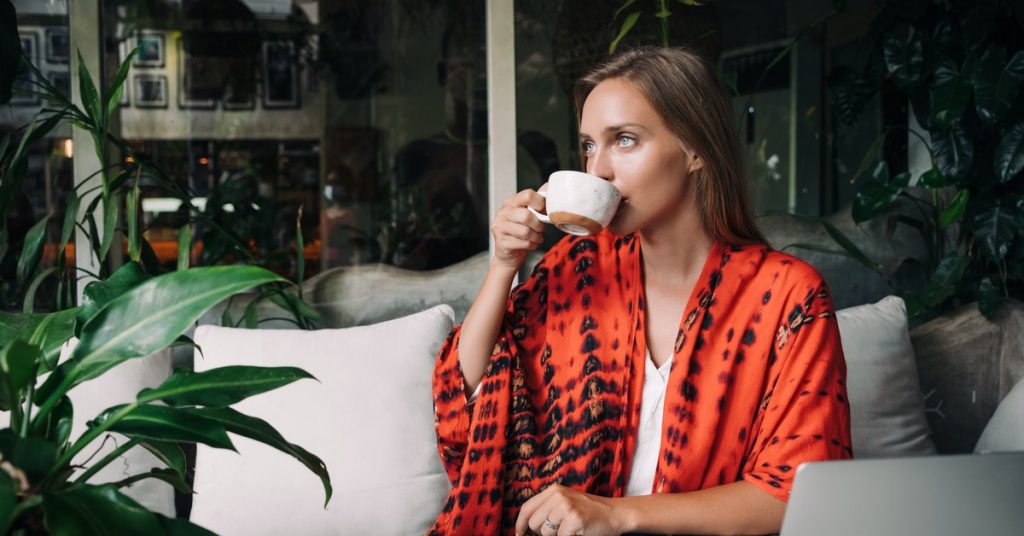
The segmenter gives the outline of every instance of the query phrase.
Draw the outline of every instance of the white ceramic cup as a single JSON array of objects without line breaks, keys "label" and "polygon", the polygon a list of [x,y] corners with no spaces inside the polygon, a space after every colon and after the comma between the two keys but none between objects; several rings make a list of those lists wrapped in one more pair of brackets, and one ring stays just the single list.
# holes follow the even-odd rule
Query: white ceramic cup
[{"label": "white ceramic cup", "polygon": [[621,201],[621,194],[610,182],[599,177],[578,171],[564,170],[555,172],[550,175],[546,192],[539,193],[546,198],[546,214],[542,214],[531,207],[527,207],[541,222],[553,224],[562,231],[572,235],[583,236],[595,234],[608,225],[614,216]]}]

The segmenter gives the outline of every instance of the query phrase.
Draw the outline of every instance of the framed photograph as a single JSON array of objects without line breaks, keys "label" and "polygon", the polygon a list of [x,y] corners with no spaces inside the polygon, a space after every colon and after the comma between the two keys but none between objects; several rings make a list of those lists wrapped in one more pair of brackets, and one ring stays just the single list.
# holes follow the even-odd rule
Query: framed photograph
[{"label": "framed photograph", "polygon": [[133,46],[139,50],[133,60],[133,66],[154,68],[163,67],[165,63],[165,57],[164,36],[163,32],[148,30],[143,30],[133,39],[134,43],[129,47]]},{"label": "framed photograph", "polygon": [[[28,106],[32,106],[39,105],[41,101],[37,96],[25,93],[34,89],[31,83],[31,72],[29,68],[19,63],[18,70],[13,83],[14,93],[10,101],[11,105]],[[32,64],[38,64],[38,36],[34,33],[19,33],[21,48],[26,56]]]},{"label": "framed photograph", "polygon": [[[211,88],[203,87],[201,82],[206,76],[213,64],[203,59],[190,55],[187,51],[183,39],[179,38],[177,42],[178,62],[178,80],[179,84],[178,99],[178,106],[183,109],[213,109],[216,105],[216,98]],[[139,97],[137,92],[136,97],[137,102]]]},{"label": "framed photograph", "polygon": [[137,108],[167,108],[168,104],[167,85],[167,77],[162,75],[139,74],[134,76],[133,92],[135,96],[135,103]]},{"label": "framed photograph", "polygon": [[283,41],[270,41],[263,43],[263,107],[268,108],[296,108],[300,105],[299,94],[299,80],[297,62],[294,56],[292,43]]},{"label": "framed photograph", "polygon": [[55,27],[46,29],[45,48],[46,52],[45,57],[47,62],[55,64],[67,64],[69,60],[69,43],[68,32],[66,28],[58,27]]},{"label": "framed photograph", "polygon": [[47,73],[47,77],[50,81],[64,97],[70,100],[71,96],[71,79],[69,71],[56,71]]}]

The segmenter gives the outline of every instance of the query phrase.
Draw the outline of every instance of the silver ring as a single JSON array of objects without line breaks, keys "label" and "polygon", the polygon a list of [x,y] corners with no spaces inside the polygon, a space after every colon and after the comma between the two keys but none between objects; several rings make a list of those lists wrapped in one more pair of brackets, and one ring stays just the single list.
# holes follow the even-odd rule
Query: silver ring
[{"label": "silver ring", "polygon": [[560,524],[554,523],[549,520],[546,519],[543,524],[546,527],[557,532],[560,526]]}]

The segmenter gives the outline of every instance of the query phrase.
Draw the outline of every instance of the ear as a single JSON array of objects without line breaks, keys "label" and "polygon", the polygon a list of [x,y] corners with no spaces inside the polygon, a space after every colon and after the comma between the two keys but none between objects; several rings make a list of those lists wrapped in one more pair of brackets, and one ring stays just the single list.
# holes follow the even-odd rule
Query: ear
[{"label": "ear", "polygon": [[690,173],[692,173],[703,168],[704,163],[702,158],[698,154],[694,153],[689,153],[689,164],[688,168]]}]

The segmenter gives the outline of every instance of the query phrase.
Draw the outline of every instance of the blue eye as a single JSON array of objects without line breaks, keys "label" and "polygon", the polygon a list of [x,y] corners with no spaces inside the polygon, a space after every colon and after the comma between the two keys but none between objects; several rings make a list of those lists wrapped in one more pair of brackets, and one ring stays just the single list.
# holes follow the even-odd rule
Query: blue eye
[{"label": "blue eye", "polygon": [[594,146],[593,142],[589,141],[585,141],[581,143],[581,147],[582,151],[586,154],[588,154],[592,152],[594,148]]},{"label": "blue eye", "polygon": [[627,135],[620,135],[618,138],[619,145],[622,147],[631,147],[636,143],[636,139],[631,136]]}]

